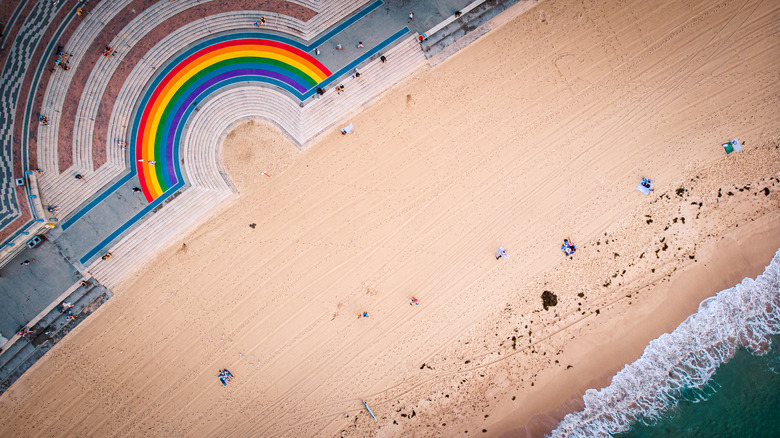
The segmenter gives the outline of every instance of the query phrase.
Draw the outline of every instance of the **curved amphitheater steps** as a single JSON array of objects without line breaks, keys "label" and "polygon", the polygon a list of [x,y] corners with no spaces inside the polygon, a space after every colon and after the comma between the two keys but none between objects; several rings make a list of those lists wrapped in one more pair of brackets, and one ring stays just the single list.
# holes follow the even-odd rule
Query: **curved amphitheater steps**
[{"label": "curved amphitheater steps", "polygon": [[[261,16],[266,16],[265,29],[308,40],[331,28],[345,17],[368,4],[369,0],[341,0],[332,2],[292,1],[319,12],[306,23],[288,16],[260,11],[233,11],[207,17],[192,22],[167,35],[142,56],[122,86],[113,105],[106,133],[106,163],[97,169],[92,169],[93,142],[100,103],[111,78],[130,50],[150,32],[178,13],[199,4],[196,0],[171,2],[161,1],[142,12],[106,44],[118,50],[116,56],[98,58],[84,86],[73,126],[73,166],[67,169],[58,169],[59,119],[74,72],[104,27],[131,2],[119,1],[96,4],[64,46],[71,55],[69,72],[59,70],[50,77],[44,97],[44,108],[51,112],[49,126],[39,126],[39,166],[46,171],[39,179],[42,204],[60,207],[55,216],[63,218],[69,215],[128,170],[127,152],[118,147],[118,140],[126,140],[140,98],[152,77],[176,54],[195,40],[220,32],[254,29],[253,22]],[[142,242],[168,240],[235,191],[221,166],[218,147],[230,127],[240,120],[262,118],[274,124],[299,147],[306,147],[316,137],[361,108],[425,63],[426,59],[414,37],[410,36],[385,53],[389,60],[385,65],[377,59],[360,68],[363,77],[353,80],[348,77],[340,81],[348,91],[338,96],[332,89],[323,97],[311,100],[302,108],[288,95],[276,89],[259,87],[249,90],[238,87],[224,92],[212,102],[200,108],[202,116],[194,113],[182,142],[185,172],[189,186],[184,187],[181,194],[143,221],[110,250],[116,256],[107,263],[93,263],[95,277],[111,284],[163,245],[147,246]],[[86,182],[74,179],[75,174],[84,175]],[[149,239],[146,230],[155,238]]]},{"label": "curved amphitheater steps", "polygon": [[[230,12],[208,17],[189,24],[166,36],[139,62],[123,86],[115,102],[108,128],[106,145],[107,163],[91,174],[94,124],[101,98],[111,78],[127,52],[149,32],[180,11],[197,4],[197,2],[161,2],[144,12],[107,44],[119,48],[116,57],[100,57],[91,73],[80,100],[73,132],[73,147],[74,165],[68,169],[58,169],[58,138],[59,116],[75,69],[104,25],[120,11],[125,3],[110,5],[106,2],[98,4],[66,45],[65,50],[73,55],[71,59],[72,68],[68,71],[58,71],[50,79],[44,99],[44,108],[51,110],[50,125],[39,127],[39,167],[48,171],[41,178],[44,205],[59,206],[58,217],[64,217],[74,211],[104,186],[123,174],[128,165],[125,152],[118,147],[117,142],[126,139],[138,101],[148,82],[160,67],[194,39],[203,38],[216,32],[254,29],[253,22],[263,13],[252,11]],[[311,34],[319,34],[336,23],[346,10],[353,10],[365,5],[366,1],[344,0],[327,5],[324,13],[305,23],[292,17],[276,14],[274,20],[268,20],[267,29],[305,38]],[[87,185],[72,177],[80,173],[87,178]]]}]

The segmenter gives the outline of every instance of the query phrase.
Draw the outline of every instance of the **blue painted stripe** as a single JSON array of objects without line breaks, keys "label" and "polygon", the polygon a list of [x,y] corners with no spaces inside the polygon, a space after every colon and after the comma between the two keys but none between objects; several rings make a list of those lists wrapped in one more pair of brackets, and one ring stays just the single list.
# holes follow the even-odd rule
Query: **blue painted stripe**
[{"label": "blue painted stripe", "polygon": [[378,0],[349,18],[316,40],[308,46],[307,50],[320,46],[321,44],[330,39],[353,24],[366,16],[385,3],[381,0]]},{"label": "blue painted stripe", "polygon": [[[320,88],[327,86],[337,81],[359,65],[359,64],[373,56],[405,35],[411,30],[407,27],[404,27],[374,47],[369,50],[364,54],[334,73],[317,85]],[[303,96],[304,100],[312,96],[317,90],[313,88],[306,92]]]},{"label": "blue painted stripe", "polygon": [[[138,221],[146,215],[150,213],[166,199],[161,196],[148,205],[104,239],[84,256],[79,259],[79,262],[84,266],[88,261],[96,256],[100,252]],[[171,194],[185,185],[183,183],[179,183],[167,191]]]},{"label": "blue painted stripe", "polygon": [[114,184],[102,192],[90,202],[87,205],[65,221],[61,223],[61,229],[64,231],[71,227],[72,225],[87,213],[119,188],[130,180],[134,175],[132,172],[123,177]]}]

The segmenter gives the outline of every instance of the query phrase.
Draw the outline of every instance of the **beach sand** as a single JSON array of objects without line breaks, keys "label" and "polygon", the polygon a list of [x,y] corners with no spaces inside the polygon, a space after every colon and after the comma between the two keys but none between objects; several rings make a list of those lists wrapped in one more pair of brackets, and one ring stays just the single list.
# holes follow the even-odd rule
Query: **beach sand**
[{"label": "beach sand", "polygon": [[[415,75],[354,118],[355,133],[343,137],[337,130],[304,152],[296,151],[278,132],[260,123],[243,124],[228,136],[223,147],[224,165],[241,194],[213,219],[187,233],[112,291],[116,295],[72,332],[0,397],[0,436],[404,436],[514,436],[526,427],[534,437],[551,428],[566,411],[579,407],[584,389],[606,385],[613,373],[639,356],[648,341],[677,326],[706,297],[760,272],[780,245],[780,83],[780,4],[773,2],[664,1],[609,4],[544,1],[440,64]],[[726,156],[720,144],[737,136],[746,143],[744,152]],[[634,189],[643,175],[655,181],[655,192],[647,197]],[[559,251],[564,237],[579,245],[572,261]],[[557,295],[558,305],[543,311],[541,295],[546,289]],[[228,367],[236,379],[226,388],[216,379],[219,369]],[[500,244],[509,251],[508,259],[497,261],[493,255]],[[370,404],[379,422],[366,414],[361,399]]]}]

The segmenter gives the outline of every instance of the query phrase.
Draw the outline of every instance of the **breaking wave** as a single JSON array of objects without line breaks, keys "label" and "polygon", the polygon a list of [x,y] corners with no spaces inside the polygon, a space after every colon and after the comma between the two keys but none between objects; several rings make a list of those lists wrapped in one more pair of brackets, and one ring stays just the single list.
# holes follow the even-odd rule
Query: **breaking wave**
[{"label": "breaking wave", "polygon": [[717,368],[731,358],[739,348],[745,348],[753,354],[761,355],[771,350],[771,336],[780,334],[780,249],[763,273],[754,280],[747,278],[735,286],[701,302],[697,313],[690,316],[671,333],[665,334],[650,342],[639,359],[627,365],[614,376],[610,385],[600,390],[589,389],[583,397],[585,408],[581,411],[566,415],[550,437],[606,437],[629,430],[632,423],[654,424],[681,400],[704,401],[717,390],[710,380]]}]

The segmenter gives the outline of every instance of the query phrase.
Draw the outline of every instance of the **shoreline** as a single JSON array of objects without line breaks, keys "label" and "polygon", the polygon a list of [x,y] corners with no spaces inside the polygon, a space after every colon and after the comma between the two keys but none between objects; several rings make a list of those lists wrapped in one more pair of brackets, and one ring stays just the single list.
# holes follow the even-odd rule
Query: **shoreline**
[{"label": "shoreline", "polygon": [[[708,254],[697,263],[690,262],[667,282],[646,288],[648,292],[639,306],[633,306],[624,313],[605,312],[609,319],[572,341],[563,357],[570,363],[576,363],[578,372],[565,374],[565,379],[554,373],[540,373],[534,390],[522,399],[534,403],[531,410],[521,408],[508,412],[496,412],[490,415],[500,417],[498,421],[487,426],[493,436],[504,438],[545,436],[553,430],[566,414],[578,411],[584,407],[583,396],[586,390],[607,387],[617,372],[640,357],[649,343],[663,334],[672,331],[697,310],[702,301],[741,282],[745,278],[754,278],[762,273],[780,247],[780,213],[766,215],[741,227],[731,229],[715,241],[707,242],[703,248]],[[618,336],[608,334],[621,321],[631,321]],[[598,341],[602,337],[607,337],[607,341]],[[674,292],[687,291],[685,295]]]}]

